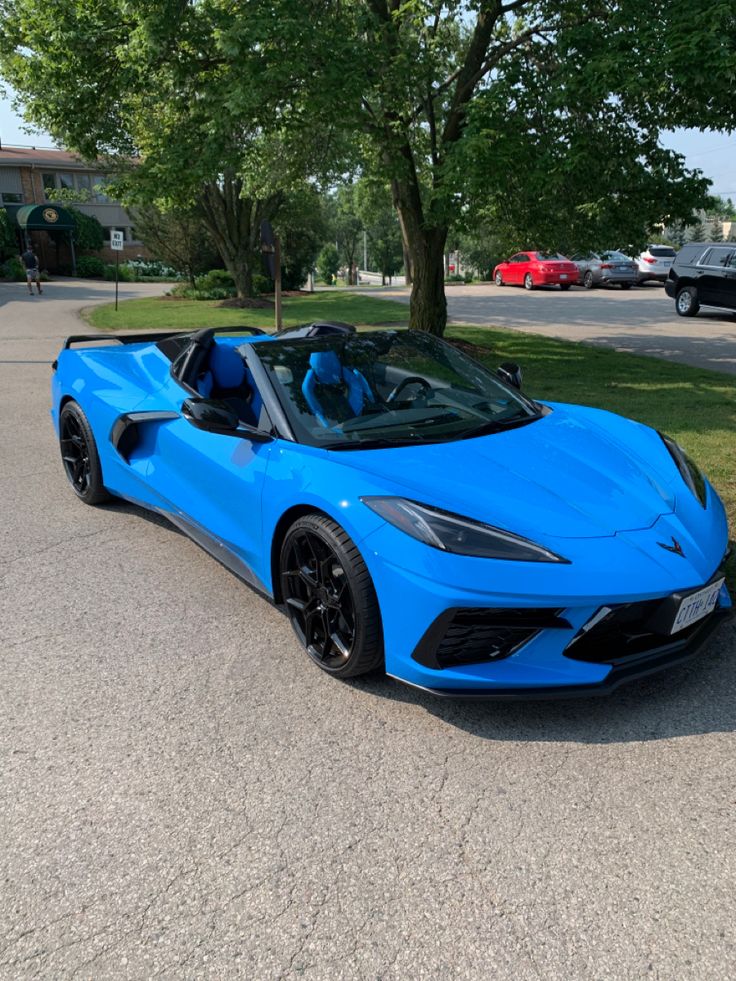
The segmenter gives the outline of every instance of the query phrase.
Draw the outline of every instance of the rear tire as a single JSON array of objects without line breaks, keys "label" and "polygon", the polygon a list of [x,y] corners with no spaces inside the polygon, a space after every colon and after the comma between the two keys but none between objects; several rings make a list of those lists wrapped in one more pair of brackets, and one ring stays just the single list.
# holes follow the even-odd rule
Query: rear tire
[{"label": "rear tire", "polygon": [[595,282],[593,274],[589,269],[584,275],[582,284],[586,290],[592,290],[595,286]]},{"label": "rear tire", "polygon": [[675,304],[678,315],[685,317],[690,317],[694,316],[698,313],[700,306],[697,296],[697,291],[694,287],[686,286],[677,293]]},{"label": "rear tire", "polygon": [[565,291],[569,290],[572,284],[560,284],[560,289],[561,291]]},{"label": "rear tire", "polygon": [[535,286],[531,273],[527,273],[524,278],[523,284],[525,289],[529,291],[534,290]]},{"label": "rear tire", "polygon": [[621,283],[619,287],[623,290],[628,290],[631,288],[632,284],[630,283]]},{"label": "rear tire", "polygon": [[59,419],[59,439],[63,465],[67,476],[77,497],[86,504],[95,505],[108,500],[110,496],[104,486],[101,466],[94,436],[87,418],[81,408],[76,402],[70,401],[62,408]]},{"label": "rear tire", "polygon": [[378,668],[383,662],[382,626],[378,602],[370,574],[357,547],[342,528],[324,515],[309,514],[296,520],[287,532],[282,545],[279,564],[281,592],[288,617],[302,646],[313,661],[327,673],[340,678],[354,677]]}]

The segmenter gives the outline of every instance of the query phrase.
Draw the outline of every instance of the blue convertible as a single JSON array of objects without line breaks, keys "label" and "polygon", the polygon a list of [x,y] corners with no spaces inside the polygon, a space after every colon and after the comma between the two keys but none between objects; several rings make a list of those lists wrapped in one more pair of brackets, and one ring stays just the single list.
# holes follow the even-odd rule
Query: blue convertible
[{"label": "blue convertible", "polygon": [[286,613],[304,650],[321,669],[342,679],[381,667],[391,676],[441,695],[507,697],[601,693],[621,683],[680,663],[695,653],[732,607],[723,573],[728,544],[727,521],[721,501],[708,481],[675,441],[641,424],[594,408],[537,401],[521,393],[518,367],[508,363],[493,373],[448,343],[414,331],[357,332],[346,324],[315,324],[270,335],[239,329],[119,336],[103,346],[99,337],[69,337],[53,368],[52,409],[64,466],[76,495],[89,505],[119,496],[164,515]]}]

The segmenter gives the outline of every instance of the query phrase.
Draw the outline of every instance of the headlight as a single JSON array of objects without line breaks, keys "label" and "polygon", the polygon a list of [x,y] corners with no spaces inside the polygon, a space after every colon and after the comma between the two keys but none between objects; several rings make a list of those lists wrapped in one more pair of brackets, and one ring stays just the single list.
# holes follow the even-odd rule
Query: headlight
[{"label": "headlight", "polygon": [[659,434],[662,439],[685,482],[705,509],[707,501],[707,493],[705,479],[702,473],[695,463],[691,460],[683,448],[671,438],[660,432]]},{"label": "headlight", "polygon": [[364,503],[388,522],[412,537],[440,550],[470,556],[519,561],[568,563],[568,560],[524,538],[480,522],[406,499],[395,497],[369,497],[360,498]]}]

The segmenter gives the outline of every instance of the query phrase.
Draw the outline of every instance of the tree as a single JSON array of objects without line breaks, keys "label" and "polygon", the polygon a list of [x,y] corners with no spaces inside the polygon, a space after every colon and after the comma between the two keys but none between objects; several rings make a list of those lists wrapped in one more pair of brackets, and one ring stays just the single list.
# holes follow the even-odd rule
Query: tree
[{"label": "tree", "polygon": [[708,233],[705,225],[702,220],[699,219],[688,227],[686,233],[686,241],[691,242],[704,242],[708,240]]},{"label": "tree", "polygon": [[14,229],[11,225],[7,211],[0,207],[0,261],[7,259],[18,254],[18,245]]},{"label": "tree", "polygon": [[348,184],[340,186],[328,205],[331,216],[335,240],[338,248],[341,262],[345,265],[347,285],[357,285],[357,278],[358,258],[363,236],[363,224],[357,212],[357,208],[354,185]]},{"label": "tree", "polygon": [[[731,2],[700,4],[695,19],[689,5],[659,0],[457,0],[259,0],[139,3],[126,0],[89,0],[74,5],[61,0],[1,0],[0,63],[26,106],[27,116],[79,151],[138,153],[158,195],[191,194],[206,181],[214,185],[228,217],[221,250],[229,268],[249,260],[253,211],[230,207],[237,200],[261,201],[291,179],[330,165],[336,171],[360,168],[390,184],[413,274],[410,325],[441,334],[447,321],[442,261],[448,230],[466,208],[467,181],[478,177],[479,165],[468,149],[471,119],[493,151],[498,137],[507,134],[516,100],[525,98],[522,75],[539,66],[540,111],[528,134],[547,148],[565,147],[565,136],[555,137],[557,125],[576,115],[595,121],[601,113],[608,129],[625,120],[650,158],[662,128],[695,123],[717,129],[736,129],[736,110],[728,84],[713,86],[712,78],[732,79],[736,70],[736,18]],[[576,213],[595,216],[606,196],[625,195],[625,185],[605,186],[594,168],[575,192]],[[675,156],[661,168],[676,186],[692,179]],[[554,155],[557,167],[564,159],[576,181],[580,178],[573,145]],[[485,155],[498,175],[509,165],[502,154]]]},{"label": "tree", "polygon": [[720,220],[717,218],[711,222],[710,229],[710,239],[713,241],[722,241],[724,237],[724,230],[723,225]]},{"label": "tree", "polygon": [[336,278],[339,267],[339,255],[336,247],[333,243],[329,243],[322,248],[318,256],[316,265],[319,278],[328,285],[332,285],[334,279]]},{"label": "tree", "polygon": [[287,289],[298,289],[302,287],[315,266],[315,262],[327,233],[327,227],[322,198],[314,186],[307,184],[293,190],[286,199],[275,222],[275,229],[280,238],[282,253],[282,288]]},{"label": "tree", "polygon": [[286,153],[278,130],[267,131],[260,125],[262,85],[259,77],[240,78],[226,70],[229,56],[230,14],[218,0],[185,5],[169,0],[153,6],[121,0],[94,0],[73,6],[61,0],[4,0],[0,5],[0,69],[20,94],[26,116],[86,159],[102,158],[113,177],[112,188],[131,208],[153,204],[163,211],[197,209],[242,298],[253,293],[253,269],[260,270],[260,227],[263,219],[273,220],[293,183],[310,171],[309,154],[323,155],[325,138],[304,136]]},{"label": "tree", "polygon": [[207,233],[201,216],[195,209],[163,211],[154,205],[141,205],[132,213],[137,234],[153,255],[187,277],[192,287],[196,276],[216,265],[217,252]]},{"label": "tree", "polygon": [[355,185],[355,207],[368,239],[372,267],[381,272],[383,285],[397,273],[401,266],[403,257],[401,232],[396,213],[392,203],[390,188],[381,182],[364,178]]}]

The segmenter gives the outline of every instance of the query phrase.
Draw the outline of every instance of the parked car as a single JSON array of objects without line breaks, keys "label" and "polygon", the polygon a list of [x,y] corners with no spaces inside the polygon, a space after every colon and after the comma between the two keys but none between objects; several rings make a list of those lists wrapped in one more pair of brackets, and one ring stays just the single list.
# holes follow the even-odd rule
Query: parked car
[{"label": "parked car", "polygon": [[701,303],[736,311],[736,243],[687,243],[679,252],[669,272],[665,287],[666,294],[675,299],[675,306],[678,314],[685,317],[697,315]]},{"label": "parked car", "polygon": [[670,269],[677,254],[676,250],[669,246],[652,244],[643,252],[639,256],[637,260],[638,270],[638,284],[653,280],[664,283],[667,278]]},{"label": "parked car", "polygon": [[623,289],[628,289],[638,282],[639,274],[637,263],[619,251],[605,251],[599,252],[576,253],[571,260],[578,267],[580,282],[587,290],[599,285],[618,285]]},{"label": "parked car", "polygon": [[578,268],[573,262],[561,255],[554,253],[532,252],[520,252],[495,267],[494,279],[496,286],[513,285],[523,285],[525,289],[531,290],[539,286],[559,285],[562,290],[566,290],[578,282]]},{"label": "parked car", "polygon": [[[725,509],[714,488],[677,443],[652,428],[599,409],[535,400],[522,392],[519,365],[507,362],[494,372],[437,337],[415,330],[355,332],[343,325],[316,324],[302,336],[265,334],[254,327],[208,329],[68,338],[52,368],[52,416],[70,489],[85,504],[101,504],[112,495],[160,513],[285,613],[295,632],[295,647],[331,677],[348,678],[380,667],[397,679],[441,695],[516,697],[606,693],[624,682],[673,668],[695,654],[733,610],[723,571],[729,538]],[[186,598],[193,623],[206,607],[209,595],[192,590]],[[285,662],[282,668],[291,688],[299,674]]]}]

